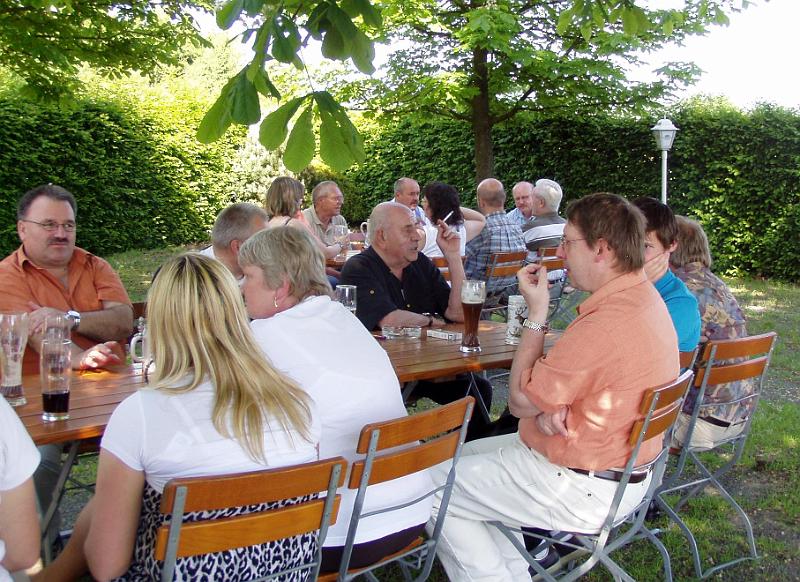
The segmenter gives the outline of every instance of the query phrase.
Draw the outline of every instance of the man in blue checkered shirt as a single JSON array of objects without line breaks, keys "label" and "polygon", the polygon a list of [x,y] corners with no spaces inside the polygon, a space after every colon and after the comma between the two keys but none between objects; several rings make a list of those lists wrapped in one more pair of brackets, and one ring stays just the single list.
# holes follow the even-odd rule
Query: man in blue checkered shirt
[{"label": "man in blue checkered shirt", "polygon": [[[465,275],[469,279],[487,280],[486,272],[492,253],[525,251],[526,248],[520,226],[507,217],[504,209],[506,198],[504,187],[499,180],[489,178],[482,181],[477,187],[477,199],[479,211],[486,216],[486,224],[483,230],[466,245]],[[516,282],[516,277],[512,275],[507,277],[495,277],[487,281],[487,294],[501,294]]]}]

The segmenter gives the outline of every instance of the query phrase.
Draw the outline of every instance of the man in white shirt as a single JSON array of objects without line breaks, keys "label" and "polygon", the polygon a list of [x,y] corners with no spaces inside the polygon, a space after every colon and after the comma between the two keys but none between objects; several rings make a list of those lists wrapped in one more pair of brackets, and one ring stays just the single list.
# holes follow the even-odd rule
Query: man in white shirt
[{"label": "man in white shirt", "polygon": [[200,252],[204,255],[219,260],[230,270],[241,286],[243,279],[243,273],[238,261],[238,254],[240,246],[255,233],[265,228],[268,220],[268,216],[264,209],[250,203],[237,203],[229,206],[221,211],[216,220],[211,235],[212,245]]}]

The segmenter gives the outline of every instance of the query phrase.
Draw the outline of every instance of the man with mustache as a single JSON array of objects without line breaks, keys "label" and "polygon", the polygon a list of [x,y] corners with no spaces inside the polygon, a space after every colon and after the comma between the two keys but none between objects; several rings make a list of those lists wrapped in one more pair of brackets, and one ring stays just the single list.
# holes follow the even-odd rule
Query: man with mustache
[{"label": "man with mustache", "polygon": [[0,263],[0,312],[29,312],[29,338],[23,361],[24,370],[38,369],[38,351],[47,317],[59,314],[71,319],[72,359],[74,368],[95,368],[120,361],[123,352],[115,340],[123,340],[131,333],[133,322],[132,306],[120,279],[107,262],[75,246],[76,230],[76,202],[72,194],[60,186],[49,184],[29,190],[18,202],[17,217],[17,231],[22,245]]}]

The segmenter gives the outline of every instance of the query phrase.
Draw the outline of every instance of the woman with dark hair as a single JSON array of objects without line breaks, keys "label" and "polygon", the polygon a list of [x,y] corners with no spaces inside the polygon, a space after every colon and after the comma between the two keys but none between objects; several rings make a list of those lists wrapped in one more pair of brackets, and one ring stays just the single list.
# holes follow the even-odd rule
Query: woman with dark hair
[{"label": "woman with dark hair", "polygon": [[440,182],[430,182],[421,190],[422,206],[429,223],[422,227],[421,252],[430,258],[444,256],[436,241],[437,231],[436,225],[441,218],[459,234],[461,247],[461,256],[465,255],[465,244],[481,232],[485,224],[485,217],[479,212],[460,206],[459,194],[453,186]]}]

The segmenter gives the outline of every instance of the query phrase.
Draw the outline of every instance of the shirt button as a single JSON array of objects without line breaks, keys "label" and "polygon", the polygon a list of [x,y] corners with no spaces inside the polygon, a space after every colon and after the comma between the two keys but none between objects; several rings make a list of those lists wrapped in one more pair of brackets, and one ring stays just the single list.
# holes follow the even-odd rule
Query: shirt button
[{"label": "shirt button", "polygon": [[374,290],[370,290],[369,293],[370,295],[374,295],[375,293],[375,291]]}]

